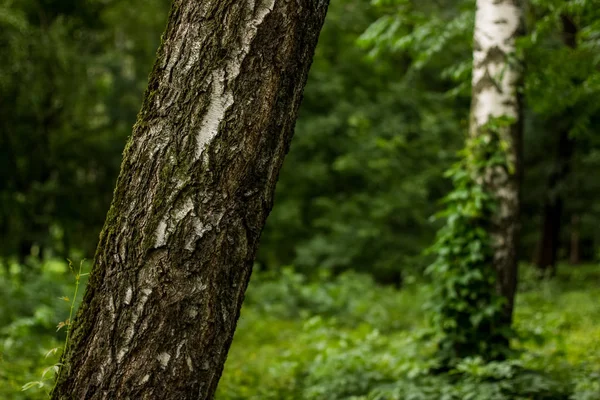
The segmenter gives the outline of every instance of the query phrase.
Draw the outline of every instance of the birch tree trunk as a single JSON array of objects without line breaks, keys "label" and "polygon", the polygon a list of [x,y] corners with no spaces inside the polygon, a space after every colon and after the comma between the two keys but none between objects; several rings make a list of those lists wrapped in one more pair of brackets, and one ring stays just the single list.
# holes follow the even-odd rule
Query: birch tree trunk
[{"label": "birch tree trunk", "polygon": [[521,0],[477,0],[477,6],[475,23],[472,88],[472,103],[470,131],[472,137],[486,134],[486,125],[493,119],[507,116],[515,121],[509,126],[501,128],[500,136],[508,145],[507,155],[509,163],[515,166],[514,172],[501,167],[487,171],[482,179],[497,197],[500,206],[492,234],[494,253],[494,262],[497,273],[497,291],[507,300],[504,311],[506,319],[511,320],[517,281],[517,246],[519,207],[519,174],[521,139],[521,107],[518,89],[521,82],[521,67],[516,60],[516,51],[515,40],[523,31],[523,13]]},{"label": "birch tree trunk", "polygon": [[101,237],[84,299],[71,329],[53,399],[212,399],[231,343],[263,226],[271,208],[276,180],[290,142],[307,75],[327,7],[328,0],[175,0],[138,119],[125,152],[112,204]]}]

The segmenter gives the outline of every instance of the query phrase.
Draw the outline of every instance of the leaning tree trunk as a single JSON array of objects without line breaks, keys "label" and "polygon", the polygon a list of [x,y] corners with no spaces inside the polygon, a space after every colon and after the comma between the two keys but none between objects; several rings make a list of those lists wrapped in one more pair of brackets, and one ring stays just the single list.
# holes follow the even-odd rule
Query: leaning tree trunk
[{"label": "leaning tree trunk", "polygon": [[100,240],[86,293],[72,328],[52,399],[212,399],[231,343],[263,226],[270,210],[277,177],[290,142],[307,74],[327,8],[327,0],[175,0],[137,123],[127,147],[112,203]]},{"label": "leaning tree trunk", "polygon": [[[553,169],[548,179],[547,193],[545,198],[543,220],[540,235],[539,253],[536,258],[536,265],[543,274],[552,276],[556,275],[557,254],[560,247],[560,242],[564,204],[564,196],[562,190],[570,172],[570,165],[574,150],[575,144],[574,140],[570,137],[568,128],[562,128],[560,132],[556,150],[557,154]],[[578,28],[570,16],[563,14],[561,18],[563,30],[563,43],[571,49],[576,49],[577,45],[576,39]],[[569,117],[560,118],[568,121]],[[558,120],[558,125],[563,125]]]},{"label": "leaning tree trunk", "polygon": [[494,252],[494,263],[497,273],[497,290],[507,300],[504,310],[505,318],[511,320],[517,281],[517,245],[519,209],[519,174],[521,139],[521,107],[518,89],[521,82],[521,67],[515,60],[515,40],[522,32],[522,7],[521,0],[477,0],[477,8],[475,21],[472,88],[472,104],[470,130],[472,138],[486,134],[488,125],[494,118],[509,117],[514,121],[511,125],[500,128],[500,138],[508,144],[506,152],[509,163],[515,166],[514,171],[502,168],[496,168],[486,171],[482,179],[499,200],[499,209],[492,233]]}]

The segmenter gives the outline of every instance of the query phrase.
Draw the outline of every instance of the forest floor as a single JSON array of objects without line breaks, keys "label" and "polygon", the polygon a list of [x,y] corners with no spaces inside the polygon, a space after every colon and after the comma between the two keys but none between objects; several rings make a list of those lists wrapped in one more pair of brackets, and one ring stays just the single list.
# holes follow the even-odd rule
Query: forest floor
[{"label": "forest floor", "polygon": [[[489,365],[475,359],[466,361],[452,374],[433,376],[431,370],[435,367],[434,338],[428,330],[426,305],[430,290],[427,284],[409,278],[402,290],[377,285],[366,275],[347,273],[334,279],[330,277],[309,281],[289,268],[276,276],[260,272],[253,277],[217,395],[218,400],[241,399],[439,399],[600,399],[600,301],[600,267],[596,265],[575,266],[559,266],[558,276],[550,281],[537,281],[529,268],[523,268],[515,315],[515,326],[518,336],[512,346],[519,351],[510,361]],[[36,278],[21,280],[0,273],[0,399],[43,399],[53,382],[40,380],[44,370],[58,361],[57,353],[45,357],[49,350],[62,346],[64,330],[56,332],[56,325],[68,317],[69,304],[59,298],[73,292],[73,279],[62,262],[50,262],[41,266]],[[21,392],[21,387],[29,381],[41,381],[44,386]],[[51,369],[44,378],[53,377]]]}]

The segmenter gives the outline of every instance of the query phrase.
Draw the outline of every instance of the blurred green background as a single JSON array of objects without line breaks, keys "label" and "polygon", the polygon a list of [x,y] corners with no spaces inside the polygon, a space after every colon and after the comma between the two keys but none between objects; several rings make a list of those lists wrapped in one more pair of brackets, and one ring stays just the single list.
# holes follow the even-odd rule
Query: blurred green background
[{"label": "blurred green background", "polygon": [[[509,360],[487,364],[477,359],[465,360],[449,373],[434,373],[433,346],[425,305],[429,301],[432,281],[422,273],[432,259],[422,253],[433,241],[441,222],[430,219],[452,185],[443,174],[456,160],[468,129],[474,1],[426,0],[333,0],[314,59],[294,140],[277,187],[275,207],[264,231],[254,273],[217,399],[600,399],[600,220],[600,4],[595,0],[531,0],[526,9],[528,33],[518,44],[526,63],[524,166],[521,255],[523,265],[515,318],[517,354]],[[58,298],[73,295],[74,279],[66,260],[92,259],[120,166],[121,153],[135,120],[169,10],[169,0],[0,0],[0,399],[43,399],[52,385],[50,369],[42,386],[20,391],[26,382],[39,381],[45,368],[57,363],[59,352],[44,356],[64,340],[64,329],[56,332],[57,323],[68,319],[69,303]],[[567,14],[576,26],[576,47],[566,45],[560,19]],[[557,267],[553,279],[537,278],[549,257]],[[541,244],[545,229],[558,238],[550,248]]]}]

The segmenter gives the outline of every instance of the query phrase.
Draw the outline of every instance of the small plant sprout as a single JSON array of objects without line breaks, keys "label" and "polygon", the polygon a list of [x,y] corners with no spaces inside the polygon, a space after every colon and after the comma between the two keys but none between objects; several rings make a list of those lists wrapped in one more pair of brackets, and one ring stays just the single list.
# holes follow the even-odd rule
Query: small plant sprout
[{"label": "small plant sprout", "polygon": [[[69,317],[64,321],[59,322],[57,325],[57,332],[64,328],[66,328],[65,346],[61,347],[52,348],[45,354],[44,359],[58,354],[60,350],[64,350],[69,338],[71,323],[75,309],[76,301],[79,290],[81,277],[88,275],[88,273],[82,273],[84,259],[80,262],[79,267],[77,272],[74,271],[72,261],[67,259],[69,268],[74,273],[75,279],[75,285],[73,297],[71,299],[67,296],[60,297],[58,298],[64,301],[70,303]],[[42,373],[40,381],[33,381],[25,383],[20,390],[25,391],[34,388],[40,389],[47,386],[46,382],[54,379],[54,385],[57,383],[55,378],[58,374],[63,364],[59,362],[45,368]]]}]

